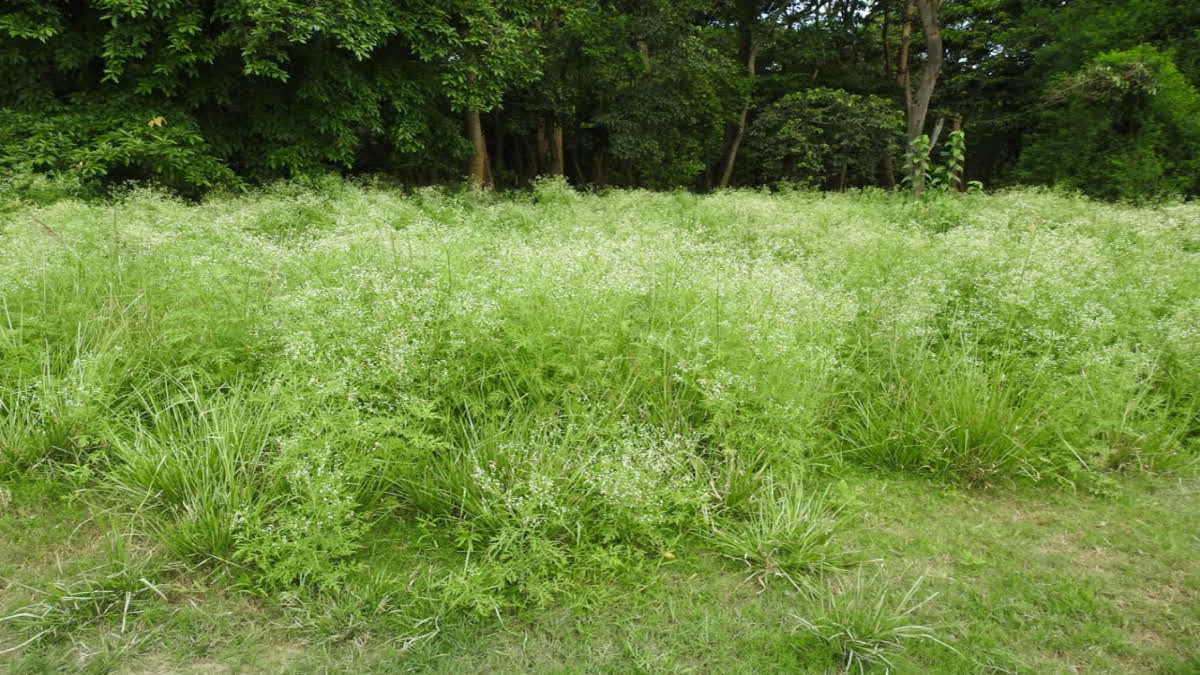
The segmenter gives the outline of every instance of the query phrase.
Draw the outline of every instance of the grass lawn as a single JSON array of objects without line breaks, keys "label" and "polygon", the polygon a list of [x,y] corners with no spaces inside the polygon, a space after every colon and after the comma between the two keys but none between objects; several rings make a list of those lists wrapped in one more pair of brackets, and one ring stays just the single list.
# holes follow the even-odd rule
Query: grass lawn
[{"label": "grass lawn", "polygon": [[[913,622],[933,627],[955,651],[931,642],[915,642],[893,660],[899,672],[1194,672],[1200,665],[1200,484],[1193,480],[1129,480],[1115,497],[1101,499],[1023,489],[959,490],[917,479],[887,480],[865,476],[856,481],[860,506],[845,542],[874,561],[861,569],[872,592],[897,599],[919,581],[918,599],[935,596],[911,615]],[[385,612],[340,613],[332,600],[308,610],[234,591],[226,581],[210,582],[203,573],[182,573],[161,587],[168,599],[152,601],[121,631],[119,609],[103,620],[73,629],[40,649],[7,656],[12,672],[310,672],[324,668],[334,671],[545,672],[611,671],[840,672],[828,647],[802,628],[796,617],[820,617],[826,607],[781,583],[747,583],[741,569],[703,550],[680,549],[674,558],[585,590],[539,612],[499,618],[448,621],[436,636],[408,644],[414,634],[391,622]],[[1,600],[9,607],[33,602],[56,583],[68,583],[107,563],[103,532],[80,510],[24,484],[0,520],[4,544],[0,552]],[[380,566],[402,577],[406,571],[391,554],[404,543],[383,538],[370,553]],[[835,603],[839,583],[829,586]]]},{"label": "grass lawn", "polygon": [[1200,243],[1200,210],[1193,204],[1121,207],[1038,190],[911,199],[888,193],[578,194],[552,181],[516,197],[394,190],[330,181],[190,204],[139,189],[106,204],[59,199],[0,201],[0,544],[0,668],[13,672],[633,672],[1195,672],[1200,669]]}]

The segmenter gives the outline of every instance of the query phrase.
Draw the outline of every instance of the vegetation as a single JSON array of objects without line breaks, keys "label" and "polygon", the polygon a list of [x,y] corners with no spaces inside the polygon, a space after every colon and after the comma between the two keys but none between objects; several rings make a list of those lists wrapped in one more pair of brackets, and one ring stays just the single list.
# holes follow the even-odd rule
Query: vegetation
[{"label": "vegetation", "polygon": [[[916,138],[928,136],[935,157],[958,124],[971,140],[963,177],[992,187],[1025,183],[1060,185],[1114,200],[1197,194],[1195,89],[1200,81],[1200,10],[1175,0],[953,0],[739,0],[611,1],[447,0],[422,2],[270,0],[10,0],[0,11],[0,173],[47,172],[102,192],[129,179],[153,180],[187,196],[327,174],[388,174],[409,187],[468,180],[477,186],[528,187],[538,175],[562,175],[575,185],[697,189],[801,181],[829,188],[894,185],[902,154]],[[906,135],[897,148],[890,131],[901,114]]]},{"label": "vegetation", "polygon": [[540,180],[528,195],[423,188],[407,193],[333,179],[188,202],[144,187],[120,192],[107,203],[60,198],[75,187],[28,178],[4,193],[0,279],[0,650],[18,672],[69,668],[174,670],[213,662],[282,671],[290,667],[491,669],[751,667],[831,668],[1185,670],[1195,666],[1200,588],[1194,566],[1200,412],[1200,278],[1195,274],[1199,215],[1193,203],[1119,207],[1047,190],[988,194],[930,190],[920,199],[888,192],[575,193],[561,178]]}]

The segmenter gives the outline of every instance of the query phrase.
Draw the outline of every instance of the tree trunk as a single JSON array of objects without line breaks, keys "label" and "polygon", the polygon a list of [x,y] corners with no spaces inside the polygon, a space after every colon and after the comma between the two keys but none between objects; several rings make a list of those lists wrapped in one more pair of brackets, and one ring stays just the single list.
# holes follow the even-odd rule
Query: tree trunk
[{"label": "tree trunk", "polygon": [[718,184],[718,188],[727,188],[730,184],[737,156],[745,131],[751,101],[746,101],[743,105],[738,121],[735,126],[732,136],[729,140],[724,156],[722,172]]},{"label": "tree trunk", "polygon": [[[905,22],[902,28],[900,44],[897,60],[897,81],[903,90],[906,115],[911,115],[912,105],[913,105],[909,71],[909,61],[913,20],[917,10],[915,0],[909,0],[906,6]],[[915,136],[906,136],[906,140],[911,141]]]},{"label": "tree trunk", "polygon": [[528,178],[527,165],[522,150],[522,142],[520,136],[515,136],[512,143],[513,165],[514,171],[517,172],[517,184],[520,185]]},{"label": "tree trunk", "polygon": [[638,34],[635,39],[643,65],[643,76],[650,76],[652,69],[649,47],[648,36],[644,34]]},{"label": "tree trunk", "polygon": [[893,158],[891,153],[886,153],[883,158],[882,165],[885,180],[886,180],[889,190],[896,190],[897,184],[893,164]]},{"label": "tree trunk", "polygon": [[[953,172],[951,176],[951,185],[956,187],[957,191],[964,192],[966,189],[964,177],[965,169],[965,157],[961,168]],[[955,117],[952,122],[952,132],[957,132],[962,130],[963,121],[961,117]]]},{"label": "tree trunk", "polygon": [[552,128],[552,138],[551,153],[552,164],[551,171],[553,175],[560,176],[564,176],[564,164],[565,160],[564,153],[564,149],[563,128],[556,120]]},{"label": "tree trunk", "polygon": [[755,63],[757,52],[754,42],[754,26],[757,19],[758,2],[749,0],[742,0],[738,6],[739,13],[737,33],[738,41],[738,60],[743,65],[749,85],[737,122],[726,125],[725,143],[721,165],[721,172],[718,184],[718,188],[726,188],[730,183],[736,159],[744,134],[752,101],[752,88],[755,75]]},{"label": "tree trunk", "polygon": [[930,146],[931,150],[936,146],[940,138],[940,135],[943,129],[945,120],[944,116],[939,116],[937,122],[935,123],[934,130],[930,138]]},{"label": "tree trunk", "polygon": [[938,24],[937,11],[940,5],[940,0],[914,0],[919,12],[926,45],[927,59],[922,69],[920,82],[916,94],[915,100],[911,99],[911,87],[906,87],[910,103],[908,107],[908,141],[914,139],[923,133],[930,102],[943,65],[944,55],[943,43]]},{"label": "tree trunk", "polygon": [[[748,119],[748,115],[752,102],[752,95],[748,92],[736,125],[733,129],[733,133],[729,141],[725,152],[722,173],[718,184],[718,188],[726,188],[730,183],[740,145],[744,137]],[[756,67],[757,49],[752,46],[746,60],[747,75],[752,83],[756,73]]]},{"label": "tree trunk", "polygon": [[602,187],[606,185],[605,164],[605,151],[602,149],[597,149],[593,155],[591,183],[598,187]]},{"label": "tree trunk", "polygon": [[886,78],[891,72],[889,34],[890,20],[890,0],[880,0],[884,6],[881,33],[881,39],[883,64],[883,74]]},{"label": "tree trunk", "polygon": [[575,179],[577,185],[583,185],[586,181],[584,173],[579,160],[580,152],[577,146],[571,150],[571,162]]},{"label": "tree trunk", "polygon": [[494,134],[491,168],[491,173],[496,189],[503,189],[503,173],[505,169],[504,162],[504,145],[505,139],[503,117],[498,109],[492,113]]},{"label": "tree trunk", "polygon": [[545,118],[539,115],[536,122],[536,150],[535,173],[538,175],[544,174],[548,167],[549,143],[546,132]]},{"label": "tree trunk", "polygon": [[[470,164],[469,181],[472,188],[477,189],[492,188],[492,178],[489,163],[488,152],[481,121],[481,111],[476,107],[471,107],[467,109],[466,118],[469,139],[472,145],[472,154]],[[474,72],[467,74],[467,81],[469,85],[474,86],[478,80]]]},{"label": "tree trunk", "polygon": [[488,165],[488,154],[481,122],[480,109],[472,108],[467,110],[467,119],[468,133],[473,149],[470,165],[470,184],[473,189],[486,189],[492,187],[490,171]]},{"label": "tree trunk", "polygon": [[[898,59],[897,80],[903,89],[907,121],[906,146],[911,149],[913,141],[924,133],[930,103],[944,60],[943,44],[938,24],[937,11],[942,0],[909,0],[906,9],[906,20],[901,36],[901,45]],[[909,65],[913,16],[919,14],[927,55],[915,97],[912,89]],[[916,170],[911,177],[913,191],[919,195],[924,189],[924,173]]]},{"label": "tree trunk", "polygon": [[535,143],[526,136],[524,139],[524,146],[526,153],[526,181],[531,180],[539,175],[539,171],[537,159],[537,151]]}]

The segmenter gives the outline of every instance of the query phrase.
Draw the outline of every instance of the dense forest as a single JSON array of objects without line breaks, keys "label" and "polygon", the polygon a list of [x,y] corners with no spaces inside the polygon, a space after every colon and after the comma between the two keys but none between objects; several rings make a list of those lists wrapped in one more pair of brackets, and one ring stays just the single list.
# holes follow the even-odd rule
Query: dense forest
[{"label": "dense forest", "polygon": [[498,188],[522,186],[538,175],[557,174],[578,185],[708,189],[728,186],[895,187],[918,166],[965,149],[965,175],[943,176],[958,188],[976,180],[989,187],[1018,183],[1056,185],[1109,199],[1200,193],[1200,3],[1183,0],[686,0],[416,0],[8,0],[0,11],[0,170],[12,173],[46,172],[93,185],[150,178],[187,194],[336,171],[388,175],[407,185],[462,180]]}]

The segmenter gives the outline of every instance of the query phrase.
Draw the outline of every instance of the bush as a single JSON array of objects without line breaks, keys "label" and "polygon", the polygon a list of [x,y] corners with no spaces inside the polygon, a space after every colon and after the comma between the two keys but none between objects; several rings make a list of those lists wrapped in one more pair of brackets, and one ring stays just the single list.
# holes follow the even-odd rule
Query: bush
[{"label": "bush", "polygon": [[107,184],[132,179],[152,180],[186,194],[197,195],[203,188],[240,186],[241,182],[205,140],[191,116],[175,107],[153,105],[150,101],[114,96],[108,100],[45,108],[32,113],[0,108],[0,171],[17,172],[42,171],[84,184]]},{"label": "bush", "polygon": [[890,101],[876,96],[852,94],[839,89],[817,88],[788,95],[766,108],[749,129],[746,142],[746,166],[760,165],[755,182],[791,181],[827,188],[840,188],[877,184],[881,175],[898,156],[902,148],[904,128],[902,115]]}]

